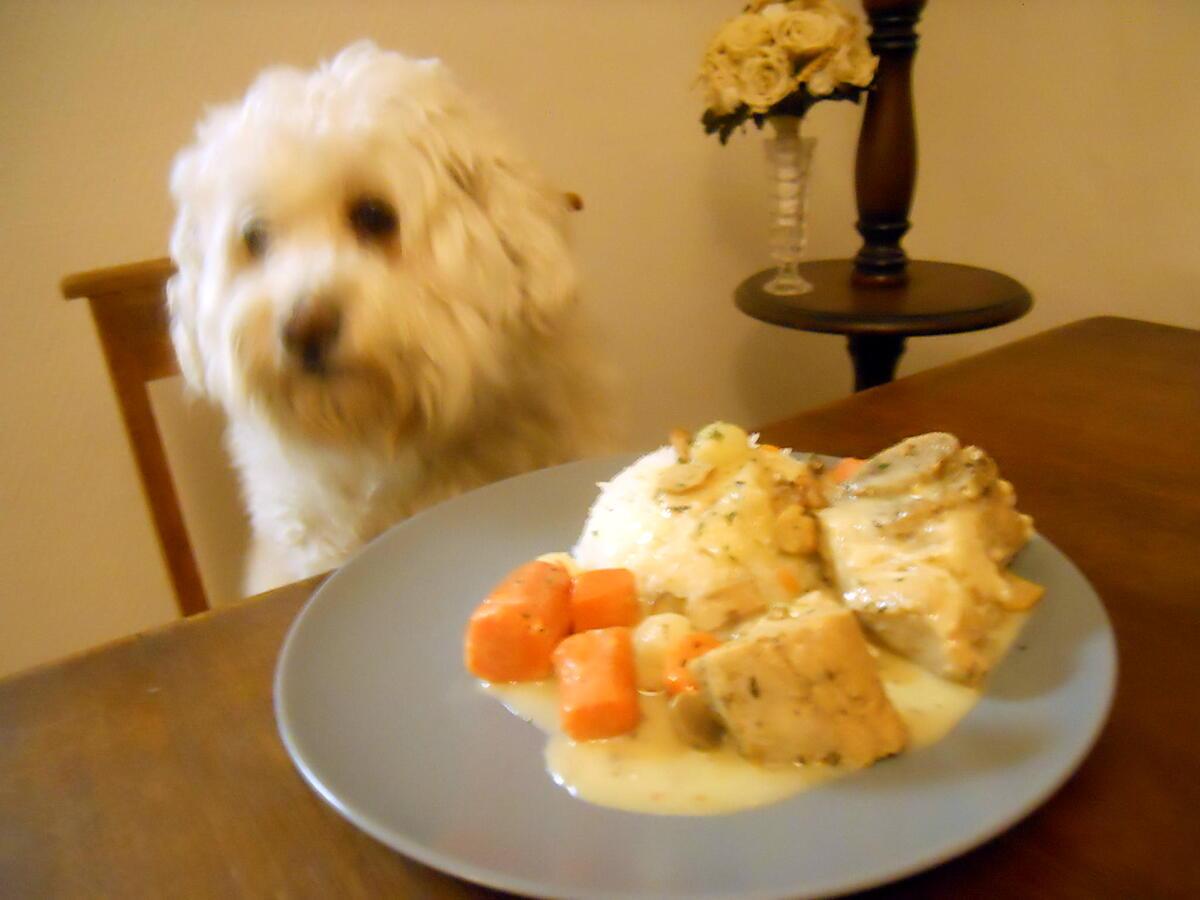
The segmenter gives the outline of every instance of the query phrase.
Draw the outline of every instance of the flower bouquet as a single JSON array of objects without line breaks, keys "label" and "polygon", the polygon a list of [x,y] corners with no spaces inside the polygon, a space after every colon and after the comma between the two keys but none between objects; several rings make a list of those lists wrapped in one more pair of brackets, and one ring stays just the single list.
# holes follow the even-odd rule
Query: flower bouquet
[{"label": "flower bouquet", "polygon": [[799,137],[799,122],[812,105],[823,100],[857,100],[873,80],[878,61],[869,48],[861,20],[829,0],[752,0],[743,13],[722,24],[705,52],[698,80],[706,93],[706,106],[701,120],[707,134],[716,133],[723,145],[734,131],[751,121],[760,129],[767,120],[773,125],[774,137],[768,143],[768,158],[772,167],[776,205],[772,239],[772,256],[779,268],[765,289],[778,294],[801,294],[813,289],[799,274],[798,265],[804,249],[808,173],[816,139]]}]

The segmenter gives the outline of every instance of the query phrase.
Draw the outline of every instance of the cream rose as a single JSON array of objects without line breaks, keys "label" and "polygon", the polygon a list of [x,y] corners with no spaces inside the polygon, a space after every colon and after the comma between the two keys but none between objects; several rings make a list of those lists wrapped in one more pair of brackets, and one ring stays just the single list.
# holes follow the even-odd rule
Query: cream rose
[{"label": "cream rose", "polygon": [[775,2],[767,4],[758,4],[756,8],[751,4],[751,11],[755,12],[764,18],[773,25],[780,17],[785,16],[789,13],[789,2]]},{"label": "cream rose", "polygon": [[872,82],[879,60],[870,51],[865,41],[860,37],[841,47],[835,55],[831,65],[833,77],[838,81],[864,88]]},{"label": "cream rose", "polygon": [[772,35],[769,23],[759,15],[751,14],[743,14],[732,19],[723,26],[716,36],[714,43],[716,47],[737,58],[748,56],[769,43]]},{"label": "cream rose", "polygon": [[841,24],[840,17],[835,18],[816,11],[804,10],[789,10],[780,6],[772,6],[764,10],[763,16],[770,24],[774,43],[788,52],[797,55],[815,53],[831,45],[838,33]]},{"label": "cream rose", "polygon": [[816,70],[808,75],[804,82],[810,94],[816,97],[826,96],[833,91],[836,82],[831,65]]},{"label": "cream rose", "polygon": [[738,74],[728,56],[722,53],[709,53],[702,64],[700,77],[707,91],[706,106],[719,115],[730,113],[741,103]]},{"label": "cream rose", "polygon": [[796,85],[789,56],[779,48],[766,48],[743,60],[739,70],[742,100],[755,112],[764,112],[792,92]]}]

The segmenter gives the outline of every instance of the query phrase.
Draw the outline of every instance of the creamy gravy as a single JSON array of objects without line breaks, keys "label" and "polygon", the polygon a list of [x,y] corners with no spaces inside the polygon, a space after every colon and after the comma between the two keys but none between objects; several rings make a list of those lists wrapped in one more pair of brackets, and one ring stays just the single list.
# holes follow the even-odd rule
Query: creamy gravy
[{"label": "creamy gravy", "polygon": [[[802,790],[849,773],[854,770],[820,764],[775,767],[756,764],[742,758],[727,742],[715,751],[699,751],[686,746],[675,737],[668,719],[664,695],[641,695],[642,722],[633,734],[588,743],[569,740],[559,729],[555,681],[520,684],[484,684],[484,688],[515,714],[547,732],[546,765],[554,780],[578,798],[601,805],[638,812],[683,815],[719,814],[777,802]],[[905,659],[872,644],[886,693],[910,731],[909,753],[943,738],[980,698],[981,690],[943,679]],[[1007,648],[1015,639],[1028,614],[1012,612],[994,638]]]}]

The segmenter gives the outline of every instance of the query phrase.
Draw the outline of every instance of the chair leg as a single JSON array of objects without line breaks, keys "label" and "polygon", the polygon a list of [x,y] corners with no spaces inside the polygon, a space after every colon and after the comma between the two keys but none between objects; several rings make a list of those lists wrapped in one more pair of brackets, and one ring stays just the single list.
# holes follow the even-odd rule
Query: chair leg
[{"label": "chair leg", "polygon": [[120,318],[144,314],[144,305],[104,303],[88,298],[131,449],[134,455],[144,495],[154,523],[159,545],[181,614],[187,616],[207,610],[209,606],[196,558],[188,536],[178,497],[153,412],[145,380],[139,376],[142,363],[128,337],[131,327]]},{"label": "chair leg", "polygon": [[905,338],[899,335],[883,334],[856,334],[848,337],[848,348],[854,365],[855,379],[854,391],[860,391],[892,381],[900,358],[904,351]]}]

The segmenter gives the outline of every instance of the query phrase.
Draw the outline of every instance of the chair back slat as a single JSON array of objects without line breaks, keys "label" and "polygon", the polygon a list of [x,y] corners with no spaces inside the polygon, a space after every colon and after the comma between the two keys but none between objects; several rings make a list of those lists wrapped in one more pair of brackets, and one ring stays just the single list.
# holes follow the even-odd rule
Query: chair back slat
[{"label": "chair back slat", "polygon": [[[169,336],[169,326],[161,285],[156,287],[134,288],[125,293],[96,294],[88,298],[93,318],[104,342],[107,356],[122,368],[122,380],[146,383],[179,374],[179,367]],[[106,340],[109,336],[119,338],[115,341]]]}]

